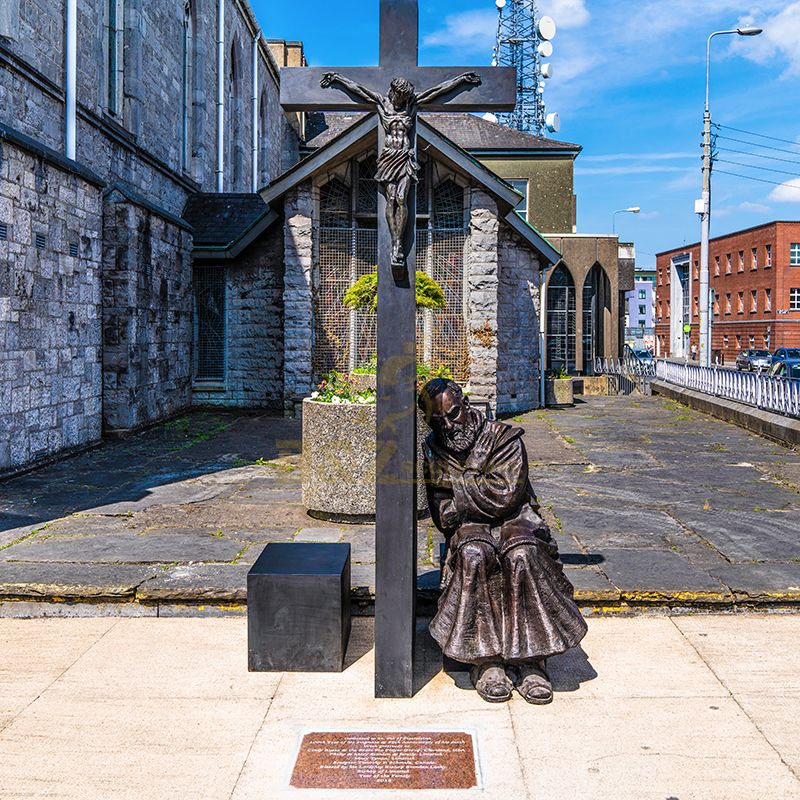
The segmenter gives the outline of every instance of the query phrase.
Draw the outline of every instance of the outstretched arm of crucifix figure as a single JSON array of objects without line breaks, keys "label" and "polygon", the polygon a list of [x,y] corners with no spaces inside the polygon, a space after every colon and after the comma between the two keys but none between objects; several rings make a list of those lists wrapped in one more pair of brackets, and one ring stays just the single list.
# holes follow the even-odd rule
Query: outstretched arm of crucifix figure
[{"label": "outstretched arm of crucifix figure", "polygon": [[417,104],[421,105],[451,91],[464,83],[471,85],[480,85],[482,81],[479,75],[474,72],[466,72],[456,77],[443,82],[419,93],[416,97]]},{"label": "outstretched arm of crucifix figure", "polygon": [[321,88],[327,88],[337,83],[353,94],[371,103],[378,105],[382,103],[383,97],[379,94],[347,78],[336,72],[329,72],[324,74],[320,82]]}]

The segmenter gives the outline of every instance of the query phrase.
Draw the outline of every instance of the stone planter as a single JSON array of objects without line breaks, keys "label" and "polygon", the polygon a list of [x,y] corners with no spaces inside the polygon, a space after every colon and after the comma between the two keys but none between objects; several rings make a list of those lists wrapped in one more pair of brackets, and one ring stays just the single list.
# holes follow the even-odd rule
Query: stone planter
[{"label": "stone planter", "polygon": [[[318,402],[306,397],[303,401],[302,428],[302,503],[311,516],[335,521],[354,522],[375,520],[375,458],[376,404],[337,404]],[[418,510],[423,511],[427,509],[421,465],[421,442],[429,430],[418,411]]]},{"label": "stone planter", "polygon": [[567,378],[549,379],[545,379],[545,404],[547,407],[560,406],[570,406],[574,405],[573,385],[572,377]]}]

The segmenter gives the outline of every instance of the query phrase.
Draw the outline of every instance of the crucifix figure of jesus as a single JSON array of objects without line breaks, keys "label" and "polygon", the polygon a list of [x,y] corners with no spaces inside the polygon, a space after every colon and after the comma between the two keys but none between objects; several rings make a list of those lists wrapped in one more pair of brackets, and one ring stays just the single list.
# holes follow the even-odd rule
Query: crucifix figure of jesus
[{"label": "crucifix figure of jesus", "polygon": [[415,248],[417,110],[421,105],[426,112],[513,111],[516,98],[516,70],[512,67],[431,67],[418,65],[418,0],[380,0],[379,66],[346,68],[314,67],[283,68],[280,73],[281,106],[288,111],[366,111],[378,114],[378,273],[376,462],[375,691],[376,697],[410,697],[413,693],[413,666],[417,556],[416,451],[416,361]]},{"label": "crucifix figure of jesus", "polygon": [[383,146],[378,156],[376,182],[383,186],[386,194],[386,219],[391,236],[391,252],[392,266],[396,269],[404,266],[403,240],[408,216],[407,200],[410,186],[418,180],[417,174],[419,169],[412,140],[418,108],[464,84],[480,86],[482,80],[476,72],[466,72],[423,91],[418,94],[411,82],[402,77],[392,78],[387,95],[382,95],[335,72],[328,72],[323,75],[320,84],[324,89],[337,83],[352,94],[374,105],[384,132]]}]

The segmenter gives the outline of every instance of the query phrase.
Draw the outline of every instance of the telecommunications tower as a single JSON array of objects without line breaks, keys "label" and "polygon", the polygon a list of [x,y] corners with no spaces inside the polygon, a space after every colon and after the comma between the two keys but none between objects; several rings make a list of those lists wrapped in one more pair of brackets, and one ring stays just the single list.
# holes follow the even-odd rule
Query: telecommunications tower
[{"label": "telecommunications tower", "polygon": [[560,125],[558,113],[546,113],[544,99],[545,81],[552,76],[552,66],[547,60],[553,53],[552,40],[557,32],[554,20],[548,16],[540,16],[534,0],[495,0],[498,11],[498,27],[492,62],[494,66],[515,66],[517,71],[517,97],[514,111],[497,115],[498,121],[508,126],[540,136],[558,131]]}]

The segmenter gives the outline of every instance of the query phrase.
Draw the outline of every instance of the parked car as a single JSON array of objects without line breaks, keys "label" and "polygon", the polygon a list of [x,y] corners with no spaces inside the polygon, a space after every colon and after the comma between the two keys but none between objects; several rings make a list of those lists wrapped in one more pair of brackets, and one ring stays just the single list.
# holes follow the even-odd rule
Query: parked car
[{"label": "parked car", "polygon": [[793,381],[800,381],[800,357],[795,358],[789,358],[774,362],[770,368],[768,373],[770,377],[775,377]]},{"label": "parked car", "polygon": [[654,360],[652,353],[646,349],[633,349],[632,347],[631,351],[633,356],[641,362],[645,364],[652,364]]},{"label": "parked car", "polygon": [[783,360],[790,359],[800,359],[800,349],[796,348],[779,348],[772,354],[772,363]]},{"label": "parked car", "polygon": [[772,362],[772,357],[769,351],[765,349],[751,349],[743,349],[736,357],[736,366],[737,370],[756,371],[760,372],[765,371],[769,368]]}]

